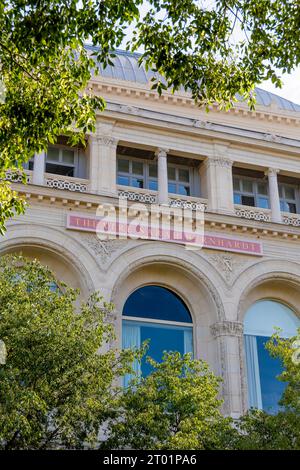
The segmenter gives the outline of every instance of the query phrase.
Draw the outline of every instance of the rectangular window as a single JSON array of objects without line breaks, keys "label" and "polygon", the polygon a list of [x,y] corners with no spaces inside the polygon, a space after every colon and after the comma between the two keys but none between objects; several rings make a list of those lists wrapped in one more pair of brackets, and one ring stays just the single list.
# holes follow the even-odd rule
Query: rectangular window
[{"label": "rectangular window", "polygon": [[168,167],[168,189],[169,193],[177,194],[185,196],[191,196],[191,183],[190,170],[189,168],[185,168],[181,166],[173,165],[169,164]]},{"label": "rectangular window", "polygon": [[257,180],[248,178],[237,177],[233,177],[234,203],[254,207],[259,207],[267,209],[270,207],[269,203],[268,190],[268,186],[267,182]]},{"label": "rectangular window", "polygon": [[295,186],[284,184],[279,184],[280,208],[281,207],[282,212],[297,213],[297,204],[296,199],[297,187]]},{"label": "rectangular window", "polygon": [[49,146],[46,154],[46,158],[45,171],[48,173],[72,177],[77,176],[78,162],[78,153],[76,149],[72,149],[63,147],[55,146]]},{"label": "rectangular window", "polygon": [[130,186],[138,188],[145,188],[145,173],[144,175],[145,170],[143,162],[129,159],[125,158],[118,157],[117,162],[117,183],[120,185]]},{"label": "rectangular window", "polygon": [[[157,162],[153,162],[143,161],[136,159],[118,156],[117,161],[117,184],[127,186],[131,186],[137,188],[143,188],[156,191],[158,190],[158,175]],[[168,165],[168,192],[172,194],[177,194],[185,196],[191,195],[191,172],[190,168],[179,165]]]}]

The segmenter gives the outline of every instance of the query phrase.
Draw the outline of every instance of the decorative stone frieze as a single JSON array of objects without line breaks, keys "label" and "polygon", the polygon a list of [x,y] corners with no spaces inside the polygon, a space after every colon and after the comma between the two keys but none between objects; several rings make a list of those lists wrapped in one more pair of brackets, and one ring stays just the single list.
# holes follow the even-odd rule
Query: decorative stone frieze
[{"label": "decorative stone frieze", "polygon": [[243,323],[239,322],[231,321],[221,321],[223,322],[218,322],[212,325],[211,327],[211,331],[212,335],[216,338],[220,336],[232,336],[241,337],[243,334]]}]

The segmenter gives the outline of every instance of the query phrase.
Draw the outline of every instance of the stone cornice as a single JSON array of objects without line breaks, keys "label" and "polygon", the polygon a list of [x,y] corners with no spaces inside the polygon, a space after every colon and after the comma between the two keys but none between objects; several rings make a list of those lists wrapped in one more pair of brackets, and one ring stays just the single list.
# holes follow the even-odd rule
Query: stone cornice
[{"label": "stone cornice", "polygon": [[[26,185],[18,183],[13,183],[11,187],[27,200],[29,204],[42,207],[63,207],[67,210],[72,210],[95,211],[100,204],[107,203],[118,204],[118,198],[105,195],[93,194],[85,192],[75,192],[66,190],[54,189],[45,186],[41,186],[30,184]],[[300,240],[300,227],[275,223],[245,219],[228,214],[221,214],[209,212],[205,212],[205,226],[207,230],[217,232],[240,234],[248,237],[251,236],[254,240],[258,238],[263,239],[267,238],[273,240],[287,240],[291,242],[296,242]],[[134,203],[128,202],[128,208]]]},{"label": "stone cornice", "polygon": [[216,338],[222,336],[232,336],[241,337],[243,334],[243,323],[235,321],[221,321],[223,322],[218,322],[214,324],[211,326],[211,330],[212,336]]},{"label": "stone cornice", "polygon": [[300,140],[294,138],[281,136],[280,141],[276,141],[265,138],[265,132],[253,129],[238,127],[234,125],[217,122],[211,122],[206,126],[195,126],[193,118],[185,116],[167,113],[161,111],[142,108],[135,108],[135,112],[131,113],[132,107],[120,105],[119,103],[112,102],[108,100],[105,112],[105,117],[116,119],[119,123],[126,122],[149,126],[162,129],[168,129],[168,131],[187,133],[198,137],[200,132],[202,138],[204,137],[210,140],[213,138],[216,142],[220,141],[226,144],[230,141],[230,145],[244,143],[253,147],[258,147],[278,152],[294,152],[298,155],[300,151]]},{"label": "stone cornice", "polygon": [[[156,102],[160,100],[162,102],[178,106],[189,108],[197,108],[197,106],[187,93],[178,93],[172,94],[165,91],[160,97],[155,90],[151,90],[149,85],[132,83],[113,79],[108,80],[98,77],[90,82],[92,88],[94,92],[107,93],[114,93],[120,96],[124,96]],[[274,122],[292,124],[296,126],[300,126],[300,113],[284,111],[273,107],[269,109],[257,104],[256,111],[251,111],[246,104],[241,103],[237,103],[234,108],[230,109],[228,112],[235,115],[243,117],[247,116],[251,118],[263,120],[267,122]],[[210,112],[215,113],[224,112],[219,109],[217,104],[211,106]],[[272,139],[273,134],[265,134],[265,139]],[[200,123],[199,127],[202,127],[201,121],[195,120]],[[275,136],[277,139],[279,136]]]}]

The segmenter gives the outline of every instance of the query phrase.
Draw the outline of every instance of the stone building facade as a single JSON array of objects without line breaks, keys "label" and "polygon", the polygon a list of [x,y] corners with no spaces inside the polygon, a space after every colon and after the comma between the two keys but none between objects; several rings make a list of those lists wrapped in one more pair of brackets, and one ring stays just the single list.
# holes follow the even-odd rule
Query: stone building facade
[{"label": "stone building facade", "polygon": [[[270,326],[281,326],[287,336],[293,333],[300,321],[300,106],[258,88],[256,111],[250,111],[245,104],[238,102],[228,113],[213,106],[208,114],[195,105],[187,93],[165,93],[160,97],[150,87],[151,74],[137,65],[138,56],[119,51],[115,59],[115,66],[107,68],[90,83],[93,91],[106,99],[107,109],[97,117],[97,129],[94,135],[87,136],[87,148],[69,148],[64,139],[28,164],[26,185],[14,181],[13,187],[29,201],[26,214],[9,221],[7,233],[0,243],[1,253],[16,252],[39,259],[53,269],[59,279],[80,290],[82,299],[95,290],[100,290],[106,299],[115,304],[114,318],[120,347],[124,341],[124,306],[131,295],[146,286],[160,287],[174,294],[188,310],[191,320],[188,325],[183,321],[183,328],[192,328],[192,345],[194,356],[204,358],[223,379],[224,412],[237,417],[251,405],[264,407],[265,396],[273,383],[267,380],[266,358],[261,355],[261,340],[246,346],[244,335],[264,338],[270,335]],[[154,203],[166,207],[191,209],[192,218],[197,210],[204,212],[205,231],[211,243],[198,250],[185,249],[184,244],[142,239],[117,239],[100,240],[85,221],[94,219],[98,208],[110,204],[118,206],[120,196],[126,203],[128,213],[139,202],[147,207]],[[71,214],[83,219],[83,226],[68,226]],[[180,330],[179,320],[172,318],[169,323]],[[162,326],[168,324],[168,319],[160,321]]]}]

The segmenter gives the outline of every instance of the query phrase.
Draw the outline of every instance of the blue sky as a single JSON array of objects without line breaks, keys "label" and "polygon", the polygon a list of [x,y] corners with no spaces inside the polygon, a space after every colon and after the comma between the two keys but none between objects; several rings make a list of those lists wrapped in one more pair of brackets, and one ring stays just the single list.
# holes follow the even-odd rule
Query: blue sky
[{"label": "blue sky", "polygon": [[[286,74],[282,76],[283,85],[282,88],[276,88],[270,80],[258,85],[261,88],[274,93],[296,103],[300,105],[300,66],[294,72],[290,74]],[[140,12],[142,15],[146,13],[149,7],[149,4],[147,4],[147,0],[144,0],[144,4],[140,8]],[[129,27],[128,30],[127,39],[131,36],[133,27]],[[206,3],[210,3],[213,4],[215,0],[206,0]],[[237,39],[239,38],[240,34],[237,30]],[[124,41],[124,49],[125,45],[126,41]]]},{"label": "blue sky", "polygon": [[285,98],[298,104],[300,104],[300,67],[298,67],[293,73],[284,75],[283,77],[283,86],[281,89],[277,88],[269,81],[263,83],[259,85],[259,87],[272,92]]}]

